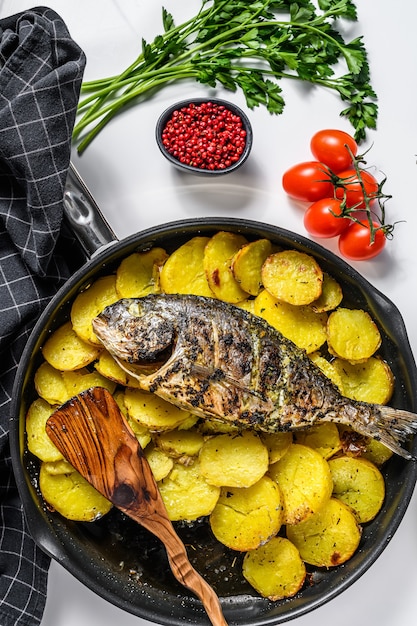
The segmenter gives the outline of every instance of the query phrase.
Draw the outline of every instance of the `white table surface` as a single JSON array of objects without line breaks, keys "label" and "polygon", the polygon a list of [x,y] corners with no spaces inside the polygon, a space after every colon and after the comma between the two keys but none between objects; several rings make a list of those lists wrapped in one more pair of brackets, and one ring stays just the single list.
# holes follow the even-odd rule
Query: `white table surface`
[{"label": "white table surface", "polygon": [[[233,216],[264,221],[304,234],[301,211],[286,198],[281,186],[281,177],[286,168],[297,162],[309,159],[309,139],[314,132],[323,128],[338,128],[351,132],[351,126],[338,115],[343,107],[337,96],[322,89],[308,90],[299,85],[282,83],[287,106],[282,116],[271,116],[263,109],[248,112],[254,129],[254,145],[249,161],[241,170],[225,178],[209,180],[181,175],[161,157],[154,140],[154,128],[157,117],[167,105],[182,97],[207,94],[206,87],[185,83],[167,88],[148,101],[122,114],[107,127],[80,158],[74,153],[74,161],[119,238],[153,225],[181,218],[208,216]],[[359,22],[348,26],[349,35],[363,34],[369,54],[373,85],[379,96],[380,115],[377,132],[370,132],[366,147],[373,145],[367,161],[389,176],[385,190],[393,195],[387,206],[390,221],[406,220],[397,226],[394,239],[378,259],[354,264],[357,269],[396,304],[404,317],[413,351],[417,354],[417,323],[415,318],[417,257],[416,250],[417,216],[415,185],[417,178],[417,110],[417,56],[415,33],[417,6],[412,0],[377,0],[357,0]],[[374,624],[385,626],[414,624],[417,604],[417,497],[415,493],[401,526],[377,562],[353,585],[339,597],[311,613],[291,621],[296,626],[319,626],[333,622],[340,626]],[[51,0],[44,2],[62,16],[74,38],[86,52],[88,62],[84,78],[89,79],[115,74],[125,68],[139,53],[142,36],[149,41],[161,31],[161,3],[173,13],[177,23],[194,14],[199,6],[199,0],[70,0]],[[50,570],[48,596],[42,626],[146,626],[150,623],[113,606],[90,591],[54,561]],[[0,18],[37,5],[29,0],[0,0]],[[220,95],[245,107],[242,95],[218,91]],[[334,243],[324,244],[334,249]]]}]

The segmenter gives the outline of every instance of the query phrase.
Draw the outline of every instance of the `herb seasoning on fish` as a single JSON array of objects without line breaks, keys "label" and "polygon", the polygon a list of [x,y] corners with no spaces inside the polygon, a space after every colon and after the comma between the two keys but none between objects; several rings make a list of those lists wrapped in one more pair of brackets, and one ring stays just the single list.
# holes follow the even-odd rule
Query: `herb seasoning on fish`
[{"label": "herb seasoning on fish", "polygon": [[404,410],[352,400],[342,396],[336,387],[307,356],[303,351],[262,319],[244,310],[219,300],[191,295],[150,295],[142,298],[123,299],[107,307],[93,322],[94,332],[123,369],[135,377],[143,388],[203,418],[207,417],[264,432],[273,432],[298,429],[322,422],[329,421],[349,425],[359,433],[379,440],[396,453],[408,459],[413,456],[400,445],[407,436],[417,432],[417,415]]}]

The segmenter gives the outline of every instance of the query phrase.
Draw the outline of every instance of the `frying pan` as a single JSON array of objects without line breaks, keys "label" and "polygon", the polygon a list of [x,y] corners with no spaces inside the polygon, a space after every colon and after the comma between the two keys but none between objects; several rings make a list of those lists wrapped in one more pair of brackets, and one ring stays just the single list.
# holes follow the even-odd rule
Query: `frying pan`
[{"label": "frying pan", "polygon": [[[383,340],[380,354],[391,366],[396,382],[391,405],[416,412],[417,371],[402,317],[394,304],[345,262],[319,245],[299,235],[273,225],[233,218],[190,219],[159,225],[118,241],[75,171],[71,168],[68,178],[65,200],[67,216],[90,258],[83,268],[74,274],[51,301],[38,321],[26,345],[15,380],[10,427],[10,440],[14,471],[30,531],[39,546],[89,588],[115,605],[135,615],[164,625],[181,626],[186,623],[202,626],[209,623],[200,602],[182,588],[172,576],[162,544],[116,509],[93,523],[72,522],[47,509],[39,492],[37,480],[38,462],[27,452],[25,440],[25,414],[34,396],[33,375],[42,360],[41,348],[50,334],[69,318],[70,305],[76,295],[98,277],[113,272],[122,259],[133,252],[159,245],[170,252],[195,235],[211,235],[220,230],[239,232],[250,240],[263,237],[282,247],[291,247],[314,255],[323,269],[339,281],[344,291],[344,305],[367,310],[379,326]],[[382,510],[372,522],[365,524],[359,549],[346,564],[329,570],[309,568],[309,584],[291,600],[271,602],[258,596],[241,575],[242,556],[229,550],[214,540],[204,519],[190,524],[176,524],[177,531],[186,545],[193,565],[214,588],[220,597],[226,619],[231,624],[258,626],[279,624],[305,614],[335,597],[357,580],[378,558],[398,528],[411,498],[417,477],[417,463],[394,456],[385,466],[386,496]],[[408,446],[417,457],[417,437]]]}]

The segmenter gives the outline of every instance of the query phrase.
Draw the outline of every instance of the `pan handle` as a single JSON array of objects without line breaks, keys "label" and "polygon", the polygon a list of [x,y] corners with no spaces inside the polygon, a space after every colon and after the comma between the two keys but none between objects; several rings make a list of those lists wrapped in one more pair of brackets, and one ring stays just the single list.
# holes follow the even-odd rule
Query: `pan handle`
[{"label": "pan handle", "polygon": [[89,190],[74,165],[70,162],[66,183],[66,187],[64,193],[64,216],[72,231],[77,238],[87,256],[90,258],[99,250],[118,241],[117,237],[105,218]]}]

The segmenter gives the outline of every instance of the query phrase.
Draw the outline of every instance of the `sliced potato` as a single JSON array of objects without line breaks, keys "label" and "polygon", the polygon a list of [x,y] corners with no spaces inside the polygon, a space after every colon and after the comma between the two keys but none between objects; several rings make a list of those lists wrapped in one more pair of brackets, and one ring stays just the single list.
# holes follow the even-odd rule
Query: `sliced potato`
[{"label": "sliced potato", "polygon": [[53,333],[48,339],[42,349],[42,353],[46,361],[55,368],[59,370],[75,370],[84,367],[96,359],[100,353],[101,347],[92,345],[82,340],[75,332],[72,327],[72,323],[68,321],[56,330]]},{"label": "sliced potato", "polygon": [[266,446],[268,450],[269,459],[269,463],[272,464],[278,461],[286,453],[293,441],[293,434],[288,431],[287,432],[265,433],[260,433],[261,439]]},{"label": "sliced potato", "polygon": [[46,433],[45,427],[48,419],[55,410],[50,404],[41,398],[38,398],[30,404],[26,417],[26,424],[27,444],[29,451],[43,461],[58,461],[64,459],[61,453],[55,446]]},{"label": "sliced potato", "polygon": [[368,438],[367,446],[366,450],[362,455],[362,457],[367,459],[373,463],[378,467],[380,467],[390,459],[394,455],[393,451],[388,448],[382,443],[374,439]]},{"label": "sliced potato", "polygon": [[49,363],[45,361],[39,367],[36,371],[34,377],[34,384],[38,395],[52,405],[60,405],[69,400],[68,391],[62,376],[62,372],[52,367]]},{"label": "sliced potato", "polygon": [[281,302],[275,298],[265,289],[256,297],[254,306],[255,314],[263,318],[272,326],[281,332],[284,336],[292,341],[299,347],[303,349],[308,353],[318,350],[326,341],[327,337],[326,333],[327,313],[316,314],[309,306],[295,306],[285,302]]},{"label": "sliced potato", "polygon": [[157,482],[165,478],[169,474],[172,469],[174,465],[174,460],[166,453],[162,450],[153,446],[149,446],[145,451],[145,456],[149,464],[152,471],[154,477]]},{"label": "sliced potato", "polygon": [[253,550],[277,534],[282,525],[283,515],[283,506],[281,493],[277,484],[269,478],[265,476],[249,488],[234,488],[228,487],[222,488],[219,499],[210,516],[210,525],[214,535],[222,543],[233,550],[240,551]]},{"label": "sliced potato", "polygon": [[191,417],[189,413],[160,398],[154,394],[138,389],[127,388],[125,392],[124,400],[129,416],[134,420],[151,431],[159,432],[166,430],[174,430]]},{"label": "sliced potato", "polygon": [[209,285],[204,267],[204,253],[206,245],[211,238],[203,236],[196,236],[175,250],[169,257],[162,268],[160,278],[160,282],[162,291],[169,294],[174,293],[190,294],[209,297],[213,297],[213,293]]},{"label": "sliced potato", "polygon": [[57,475],[58,474],[68,474],[74,471],[73,467],[66,459],[62,458],[60,460],[54,461],[49,461],[44,463],[43,466],[45,471],[51,474]]},{"label": "sliced potato", "polygon": [[354,513],[358,522],[363,523],[370,521],[375,517],[381,508],[385,497],[385,486],[384,479],[381,473],[375,465],[366,459],[362,458],[355,458],[348,456],[342,456],[328,461],[334,484],[333,491],[333,496],[350,506]]},{"label": "sliced potato", "polygon": [[338,373],[342,381],[344,393],[347,397],[357,400],[378,404],[387,404],[392,396],[394,388],[394,377],[390,367],[385,361],[377,357],[370,357],[365,362],[353,364],[343,359],[337,358],[332,362],[333,366]]},{"label": "sliced potato", "polygon": [[173,430],[171,431],[166,431],[157,436],[156,441],[157,446],[171,457],[184,459],[184,458],[197,456],[204,442],[204,438],[202,434],[195,430]]},{"label": "sliced potato", "polygon": [[101,343],[93,331],[92,320],[108,306],[118,301],[120,297],[116,289],[116,276],[110,275],[96,279],[88,288],[78,294],[72,305],[70,315],[73,328],[77,335],[83,340],[95,346],[101,346]]},{"label": "sliced potato", "polygon": [[116,289],[120,298],[132,298],[145,296],[154,293],[160,293],[160,269],[168,257],[168,255],[164,249],[156,247],[146,251],[133,253],[121,261],[118,267],[116,275]]},{"label": "sliced potato", "polygon": [[341,307],[329,314],[327,325],[327,336],[328,346],[330,353],[348,361],[355,362],[364,361],[373,355],[381,344],[381,336],[377,326],[370,316],[366,311],[359,309],[349,309]]},{"label": "sliced potato", "polygon": [[81,370],[62,372],[62,376],[67,390],[68,399],[92,387],[103,387],[113,394],[117,386],[114,382],[102,376],[97,371],[90,372],[85,369],[81,369]]},{"label": "sliced potato", "polygon": [[41,464],[39,479],[39,484],[42,495],[45,500],[51,508],[70,520],[88,522],[97,520],[107,513],[113,505],[91,485],[75,470],[68,473],[61,473],[57,474],[49,471],[45,468],[45,463]]},{"label": "sliced potato", "polygon": [[295,432],[294,437],[296,442],[309,447],[317,451],[327,460],[342,449],[342,445],[338,428],[336,424],[331,422],[325,422],[320,424],[314,425],[305,430]]},{"label": "sliced potato", "polygon": [[260,292],[262,284],[261,272],[263,264],[272,251],[272,243],[267,239],[259,239],[242,246],[235,254],[232,260],[232,270],[234,277],[244,291],[255,297]]},{"label": "sliced potato", "polygon": [[191,521],[203,516],[210,515],[218,500],[220,493],[220,488],[216,486],[209,484],[201,473],[199,467],[199,462],[197,461],[193,464],[187,466],[175,461],[173,468],[168,476],[158,483],[160,492],[169,516],[172,521],[186,520]]},{"label": "sliced potato", "polygon": [[268,468],[268,451],[258,435],[250,431],[245,431],[240,434],[223,434],[212,437],[205,442],[200,451],[200,471],[209,483],[217,486],[248,487],[257,482],[266,472]]},{"label": "sliced potato", "polygon": [[262,267],[262,283],[266,290],[275,298],[281,301],[294,305],[306,305],[318,299],[322,292],[323,273],[320,267],[316,261],[311,255],[295,250],[284,250],[270,255],[265,261]]},{"label": "sliced potato", "polygon": [[301,588],[306,578],[306,568],[296,547],[287,539],[283,537],[274,537],[270,541],[245,555],[243,562],[243,576],[262,596],[268,598],[272,601],[276,601],[294,596]]},{"label": "sliced potato", "polygon": [[343,394],[344,390],[342,378],[338,370],[334,366],[334,361],[331,362],[322,356],[321,356],[319,352],[314,352],[309,354],[309,357],[322,372],[338,387],[339,391]]},{"label": "sliced potato", "polygon": [[350,507],[335,498],[331,498],[318,512],[299,524],[287,526],[286,530],[288,539],[297,547],[304,562],[317,567],[331,567],[339,565],[349,560],[359,546],[361,531],[357,521]]},{"label": "sliced potato", "polygon": [[204,257],[204,267],[209,286],[215,297],[224,301],[231,303],[237,303],[246,299],[249,294],[241,288],[233,274],[232,267],[233,257],[241,247],[247,244],[247,240],[244,236],[230,232],[220,231],[213,236],[205,246]]},{"label": "sliced potato", "polygon": [[312,302],[311,306],[315,312],[322,312],[334,310],[339,306],[343,298],[343,294],[341,286],[333,277],[326,273],[323,273],[322,292],[318,299]]},{"label": "sliced potato", "polygon": [[132,376],[123,369],[120,366],[113,357],[107,350],[103,350],[100,354],[95,366],[95,367],[99,374],[120,385],[139,389],[140,385],[136,378]]},{"label": "sliced potato", "polygon": [[284,524],[298,524],[317,512],[331,497],[333,485],[330,470],[327,462],[320,453],[311,448],[297,443],[293,443],[282,458],[268,468],[270,477],[278,483],[283,494],[284,502]]}]

